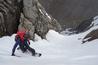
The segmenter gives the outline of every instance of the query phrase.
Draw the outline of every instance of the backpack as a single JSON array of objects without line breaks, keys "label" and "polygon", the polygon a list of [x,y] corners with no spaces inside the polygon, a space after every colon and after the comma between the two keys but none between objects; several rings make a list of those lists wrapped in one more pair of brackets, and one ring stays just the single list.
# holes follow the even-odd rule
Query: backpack
[{"label": "backpack", "polygon": [[15,38],[17,40],[19,37],[22,42],[23,43],[24,42],[24,38],[25,32],[17,32],[17,34]]}]

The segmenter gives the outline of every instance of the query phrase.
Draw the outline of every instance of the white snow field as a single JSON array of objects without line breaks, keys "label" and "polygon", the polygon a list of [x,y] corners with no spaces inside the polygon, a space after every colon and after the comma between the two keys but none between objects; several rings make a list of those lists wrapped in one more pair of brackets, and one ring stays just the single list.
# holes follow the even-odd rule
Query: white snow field
[{"label": "white snow field", "polygon": [[83,37],[84,37],[90,32],[95,29],[98,29],[98,26],[97,25],[93,27],[87,31],[83,33],[71,35],[70,36],[66,35],[62,35],[52,30],[50,30],[47,34],[46,39],[47,37],[47,40],[43,39],[43,40],[39,37],[36,35],[36,40],[35,42],[31,41],[30,40],[31,44],[30,46],[36,50],[36,52],[42,53],[42,56],[41,57],[37,57],[31,56],[31,53],[30,52],[24,53],[23,54],[20,50],[16,50],[15,54],[21,57],[11,56],[13,46],[15,42],[14,40],[15,36],[15,35],[14,33],[11,37],[7,36],[0,38],[0,65],[98,65],[98,39],[94,40],[90,42],[86,42],[85,44],[81,44],[82,42]]},{"label": "white snow field", "polygon": [[18,50],[17,49],[15,54],[21,57],[11,56],[12,49],[15,42],[14,40],[15,34],[11,36],[12,37],[7,36],[0,38],[0,65],[98,65],[98,39],[94,40],[95,41],[88,42],[84,44],[80,44],[83,42],[81,42],[83,37],[92,30],[98,28],[98,26],[97,26],[95,27],[94,27],[87,31],[87,32],[75,35],[68,36],[64,35],[62,35],[52,30],[49,31],[47,35],[47,40],[43,40],[39,38],[41,37],[36,36],[36,40],[35,42],[31,41],[30,40],[31,44],[31,47],[35,49],[38,52],[42,53],[42,56],[40,57],[35,57],[31,56],[31,53],[30,52],[26,53],[22,53],[22,52]]}]

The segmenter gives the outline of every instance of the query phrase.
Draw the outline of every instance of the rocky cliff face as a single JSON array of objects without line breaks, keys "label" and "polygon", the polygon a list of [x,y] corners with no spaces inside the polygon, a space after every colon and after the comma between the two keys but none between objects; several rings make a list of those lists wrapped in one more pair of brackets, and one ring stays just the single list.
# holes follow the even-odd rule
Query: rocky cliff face
[{"label": "rocky cliff face", "polygon": [[83,21],[83,20],[88,19],[94,16],[98,15],[98,5],[97,7],[98,3],[98,0],[39,0],[45,8],[48,13],[49,13],[61,23],[61,25],[65,27],[66,29],[66,27],[70,27],[74,28]]},{"label": "rocky cliff face", "polygon": [[16,30],[22,31],[26,31],[30,33],[30,36],[33,41],[34,39],[34,35],[35,33],[40,36],[45,39],[45,36],[49,30],[50,29],[52,29],[59,32],[60,30],[61,32],[61,27],[59,23],[58,23],[56,19],[55,19],[45,11],[44,7],[40,4],[38,0],[0,0],[0,36],[9,35],[13,34],[13,33],[18,31]]},{"label": "rocky cliff face", "polygon": [[23,6],[24,4],[23,10],[23,14],[22,19],[24,19],[20,21],[21,25],[20,23],[19,28],[23,27],[21,28],[25,27],[24,28],[29,32],[31,36],[30,36],[33,41],[35,36],[34,35],[35,33],[40,36],[41,36],[42,40],[43,39],[47,38],[45,37],[47,33],[50,29],[52,29],[59,32],[61,30],[61,26],[60,25],[57,21],[56,19],[55,19],[45,11],[44,7],[40,4],[38,0],[23,0]]},{"label": "rocky cliff face", "polygon": [[21,0],[17,1],[19,0],[0,0],[0,36],[9,35],[10,35],[16,32],[18,27],[20,15],[20,13],[22,10],[22,1]]}]

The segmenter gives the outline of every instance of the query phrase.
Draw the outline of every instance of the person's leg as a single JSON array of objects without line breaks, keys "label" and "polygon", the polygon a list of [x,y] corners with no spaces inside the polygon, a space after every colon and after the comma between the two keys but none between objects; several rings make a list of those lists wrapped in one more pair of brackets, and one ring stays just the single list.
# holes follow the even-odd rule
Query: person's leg
[{"label": "person's leg", "polygon": [[31,52],[34,57],[35,55],[35,50],[28,45],[27,40],[24,40],[24,44],[27,49]]},{"label": "person's leg", "polygon": [[14,54],[17,46],[19,45],[20,41],[20,39],[17,39],[16,42],[13,47],[12,52],[12,56],[15,56],[15,54]]},{"label": "person's leg", "polygon": [[25,47],[24,43],[21,42],[19,45],[19,47],[23,53],[26,52],[27,48]]}]

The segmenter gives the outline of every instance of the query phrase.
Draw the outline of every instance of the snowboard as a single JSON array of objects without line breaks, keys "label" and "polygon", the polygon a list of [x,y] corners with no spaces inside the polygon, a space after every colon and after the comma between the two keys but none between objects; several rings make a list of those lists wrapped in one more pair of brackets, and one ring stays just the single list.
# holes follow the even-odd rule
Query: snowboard
[{"label": "snowboard", "polygon": [[40,53],[35,53],[34,57],[35,55],[35,57],[39,57],[43,55]]},{"label": "snowboard", "polygon": [[[37,57],[41,57],[43,55],[40,53],[34,53],[36,54],[31,56]],[[17,55],[12,55],[10,56],[20,57],[22,57]]]}]

